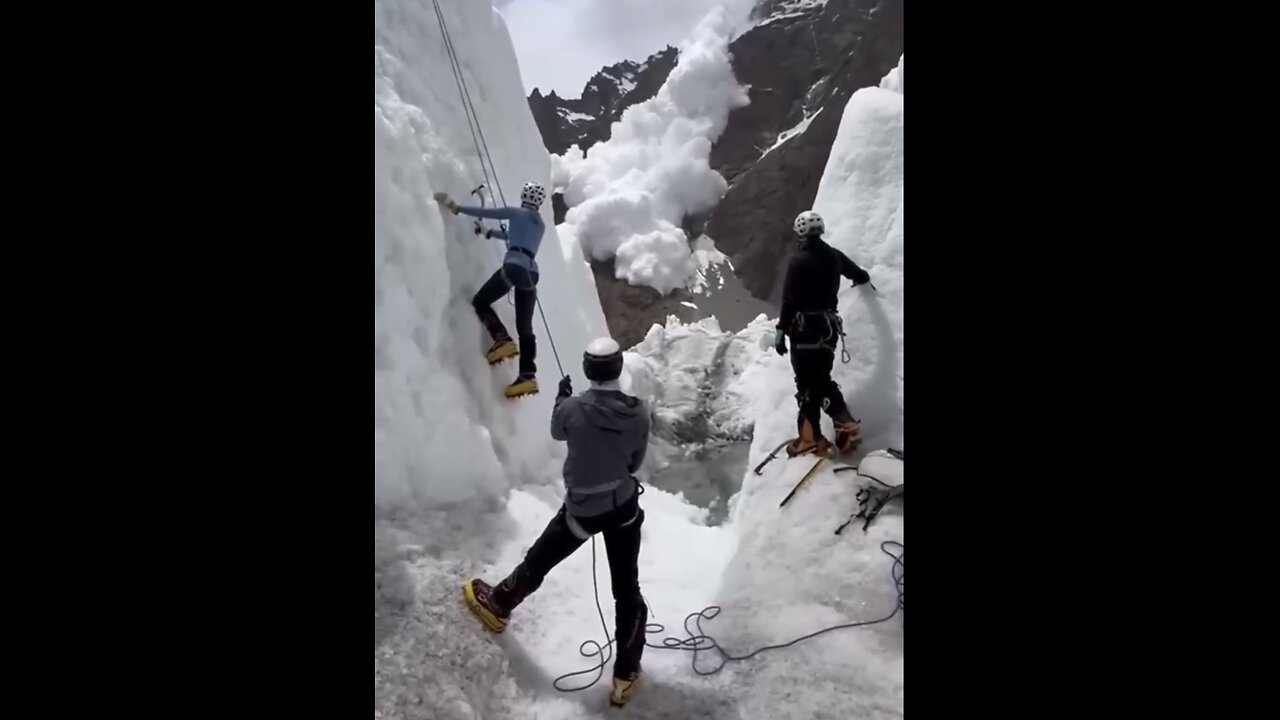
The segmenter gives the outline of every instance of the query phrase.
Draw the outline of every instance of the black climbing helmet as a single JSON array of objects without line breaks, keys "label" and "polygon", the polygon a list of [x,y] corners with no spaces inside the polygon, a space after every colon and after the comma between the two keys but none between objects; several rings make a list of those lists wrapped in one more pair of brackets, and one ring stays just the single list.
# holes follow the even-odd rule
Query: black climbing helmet
[{"label": "black climbing helmet", "polygon": [[602,337],[591,342],[583,356],[583,367],[584,375],[593,382],[606,382],[616,380],[620,377],[623,366],[623,358],[621,349],[617,342],[610,338]]}]

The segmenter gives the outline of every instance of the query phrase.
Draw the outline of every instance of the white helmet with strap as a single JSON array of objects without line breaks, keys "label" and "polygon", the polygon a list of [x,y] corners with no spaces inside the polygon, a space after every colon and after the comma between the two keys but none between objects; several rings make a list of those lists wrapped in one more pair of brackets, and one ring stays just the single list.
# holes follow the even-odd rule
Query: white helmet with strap
[{"label": "white helmet with strap", "polygon": [[824,222],[819,214],[811,210],[800,213],[793,222],[793,228],[796,234],[802,238],[814,235],[821,235],[825,230]]},{"label": "white helmet with strap", "polygon": [[540,206],[545,199],[546,194],[544,188],[539,184],[532,182],[526,182],[523,187],[520,196],[522,204],[531,205],[536,208]]}]

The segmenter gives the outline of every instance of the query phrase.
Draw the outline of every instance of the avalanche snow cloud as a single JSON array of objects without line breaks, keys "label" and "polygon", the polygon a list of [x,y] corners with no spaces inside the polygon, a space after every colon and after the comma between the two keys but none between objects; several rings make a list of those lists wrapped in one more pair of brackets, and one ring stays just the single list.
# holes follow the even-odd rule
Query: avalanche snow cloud
[{"label": "avalanche snow cloud", "polygon": [[615,259],[615,274],[633,285],[648,285],[664,294],[687,283],[698,268],[680,225],[685,215],[709,210],[727,189],[727,183],[708,163],[712,143],[725,128],[730,110],[748,103],[747,91],[734,79],[727,45],[743,13],[721,6],[706,15],[682,46],[678,64],[654,98],[628,109],[613,129],[610,141],[592,147],[585,158],[576,146],[553,160],[553,181],[571,207],[560,229],[564,242],[579,242],[584,252],[597,260]]},{"label": "avalanche snow cloud", "polygon": [[[574,97],[598,69],[624,58],[645,58],[658,48],[677,42],[714,7],[726,4],[726,0],[495,0],[495,4],[507,20],[521,64],[528,92],[537,87],[545,94],[552,89],[563,97]],[[755,0],[730,0],[729,5],[749,7]],[[547,42],[552,37],[572,38],[570,42]]]}]

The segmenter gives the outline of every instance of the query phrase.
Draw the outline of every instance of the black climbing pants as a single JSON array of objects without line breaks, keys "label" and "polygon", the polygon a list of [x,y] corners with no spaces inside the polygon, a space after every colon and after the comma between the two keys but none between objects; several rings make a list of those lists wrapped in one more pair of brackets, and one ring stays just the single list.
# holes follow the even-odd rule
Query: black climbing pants
[{"label": "black climbing pants", "polygon": [[832,380],[831,375],[834,362],[834,348],[794,349],[790,352],[797,390],[796,397],[800,416],[812,423],[816,435],[819,427],[820,410],[825,409],[828,415],[837,420],[847,421],[849,416],[843,395],[837,383]]},{"label": "black climbing pants", "polygon": [[[570,518],[563,506],[530,549],[521,563],[509,576],[493,589],[492,598],[499,607],[509,613],[540,586],[547,574],[582,545],[589,535],[602,534],[608,561],[615,604],[615,637],[617,641],[617,656],[614,668],[614,677],[627,678],[639,669],[646,638],[647,610],[638,582],[638,561],[644,512],[639,506],[637,493],[625,504],[606,514],[588,518]],[[573,523],[583,532],[574,532]]]},{"label": "black climbing pants", "polygon": [[536,375],[536,340],[532,327],[532,318],[537,300],[536,288],[539,274],[513,264],[506,264],[495,273],[484,284],[473,298],[472,303],[476,313],[494,341],[509,340],[511,336],[491,305],[502,298],[513,286],[519,352],[519,375]]}]

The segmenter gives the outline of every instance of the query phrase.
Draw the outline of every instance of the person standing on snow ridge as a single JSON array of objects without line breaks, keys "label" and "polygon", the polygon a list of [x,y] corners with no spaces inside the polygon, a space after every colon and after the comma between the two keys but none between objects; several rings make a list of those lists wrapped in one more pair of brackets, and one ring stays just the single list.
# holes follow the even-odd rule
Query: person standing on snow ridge
[{"label": "person standing on snow ridge", "polygon": [[561,380],[551,420],[551,438],[567,442],[568,455],[562,468],[566,492],[563,504],[517,568],[495,588],[480,579],[468,579],[463,586],[465,602],[491,631],[502,632],[512,611],[540,586],[547,574],[597,532],[603,535],[615,601],[615,638],[618,644],[610,702],[622,706],[632,697],[640,671],[640,661],[645,645],[647,610],[638,582],[638,562],[644,513],[639,504],[640,484],[634,476],[645,458],[650,427],[648,411],[642,400],[622,392],[618,382],[624,362],[618,343],[608,337],[594,340],[584,353],[583,368],[592,388],[574,397],[569,376]]},{"label": "person standing on snow ridge", "polygon": [[793,456],[811,451],[824,455],[831,445],[821,434],[819,408],[824,409],[832,419],[836,430],[836,445],[842,454],[852,451],[860,442],[858,421],[851,416],[839,386],[831,378],[837,341],[843,336],[842,321],[837,310],[837,297],[841,276],[851,279],[855,286],[870,282],[870,276],[843,253],[823,241],[824,221],[815,211],[804,211],[795,218],[793,228],[799,240],[800,250],[791,258],[785,277],[782,303],[775,335],[775,349],[779,355],[787,354],[786,339],[790,336],[799,410],[797,419],[798,437],[787,446],[788,455]]},{"label": "person standing on snow ridge", "polygon": [[[460,206],[444,192],[435,193],[435,199],[455,214],[460,213],[474,217],[508,221],[508,230],[486,230],[485,237],[506,240],[507,250],[502,266],[484,284],[472,299],[472,306],[494,342],[485,355],[491,366],[509,357],[519,355],[519,370],[517,379],[504,390],[507,397],[517,397],[537,392],[536,367],[536,340],[532,327],[532,317],[537,300],[536,288],[539,276],[536,258],[545,229],[545,223],[538,210],[545,198],[545,190],[538,183],[528,182],[521,188],[521,207],[502,207],[492,208]],[[515,290],[515,310],[519,347],[514,344],[506,328],[491,305],[508,292],[513,286]]]}]

